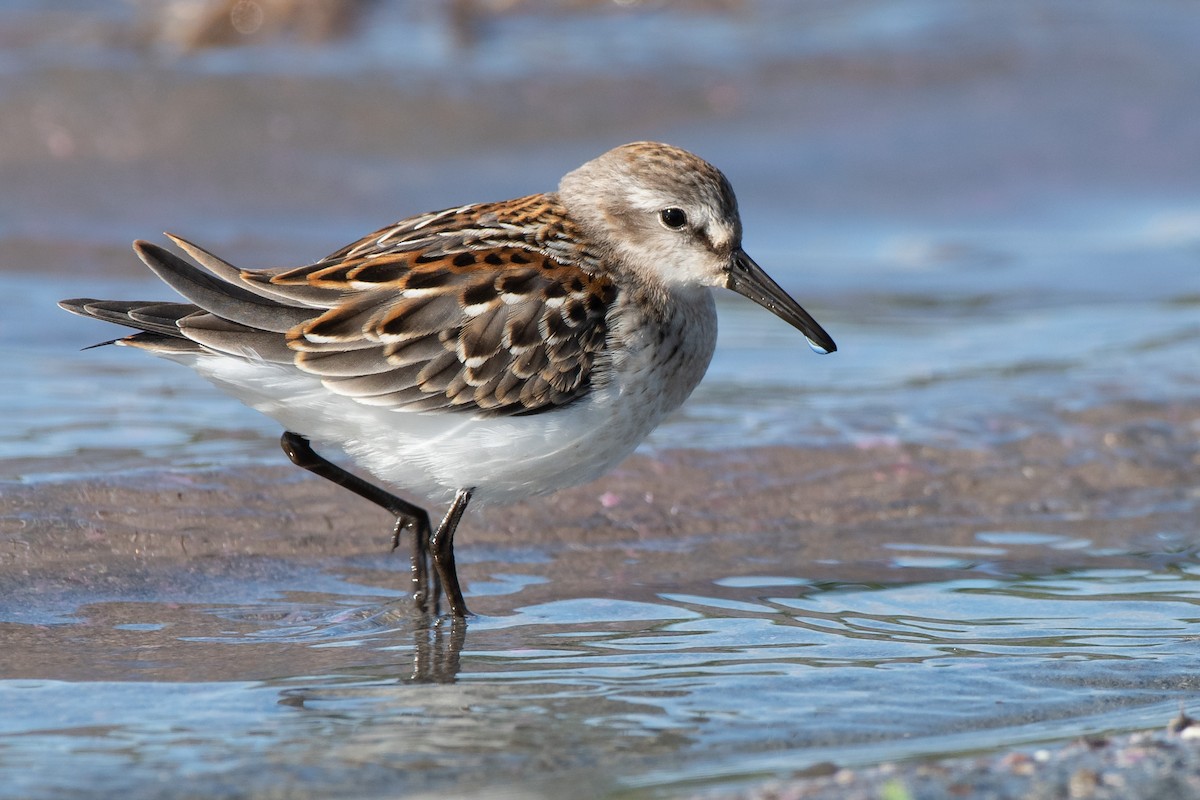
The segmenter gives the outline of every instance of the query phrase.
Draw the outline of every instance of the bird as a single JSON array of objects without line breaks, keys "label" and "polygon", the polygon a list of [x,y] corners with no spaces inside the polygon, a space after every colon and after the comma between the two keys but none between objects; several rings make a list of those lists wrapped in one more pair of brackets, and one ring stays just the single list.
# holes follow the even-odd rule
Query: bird
[{"label": "bird", "polygon": [[[412,533],[411,598],[420,609],[438,614],[442,591],[453,619],[469,616],[454,560],[454,535],[469,502],[507,504],[593,480],[617,464],[690,395],[705,374],[716,345],[717,319],[713,288],[728,288],[765,308],[798,330],[818,354],[837,349],[829,334],[744,251],[736,196],[725,174],[699,156],[670,144],[642,141],[616,147],[565,174],[556,190],[497,202],[474,203],[407,217],[305,266],[241,270],[180,236],[165,234],[193,263],[152,242],[137,240],[133,251],[185,301],[68,299],[58,303],[64,310],[138,331],[102,344],[134,347],[188,366],[222,390],[283,425],[281,445],[291,462],[356,494],[393,514],[392,547]],[[450,505],[436,529],[425,507],[395,492]],[[371,481],[316,452],[337,449]]]}]

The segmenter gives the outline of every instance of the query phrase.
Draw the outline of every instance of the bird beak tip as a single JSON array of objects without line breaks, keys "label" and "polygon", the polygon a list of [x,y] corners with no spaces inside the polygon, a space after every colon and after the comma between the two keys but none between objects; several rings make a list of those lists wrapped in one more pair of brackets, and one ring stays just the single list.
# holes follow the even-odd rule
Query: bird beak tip
[{"label": "bird beak tip", "polygon": [[836,351],[837,347],[832,339],[808,312],[804,309],[763,271],[744,251],[739,250],[726,283],[727,287],[759,304],[797,329],[804,335],[811,349],[818,354],[828,354]]}]

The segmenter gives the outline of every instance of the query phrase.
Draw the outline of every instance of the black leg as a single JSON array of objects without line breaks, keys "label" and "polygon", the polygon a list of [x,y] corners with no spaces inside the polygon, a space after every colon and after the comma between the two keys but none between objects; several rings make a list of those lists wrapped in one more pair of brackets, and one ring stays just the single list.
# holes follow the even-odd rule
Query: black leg
[{"label": "black leg", "polygon": [[[414,546],[412,558],[413,599],[424,610],[431,594],[428,584],[427,556],[431,544],[429,515],[425,510],[366,481],[325,459],[315,452],[306,438],[289,430],[281,436],[282,449],[293,463],[355,493],[392,513],[396,518],[392,539],[393,549],[397,548],[402,531],[411,528],[414,534]],[[450,563],[453,570],[452,556]]]},{"label": "black leg", "polygon": [[[436,605],[441,588],[435,573],[432,577],[434,585],[430,587],[429,551],[430,523],[426,515],[423,524],[419,524],[414,527],[411,555],[411,571],[414,590],[413,596],[419,607],[424,611],[429,609],[430,602]],[[392,551],[398,548],[402,531],[409,525],[409,521],[398,515],[392,537]]]},{"label": "black leg", "polygon": [[453,537],[460,520],[471,498],[473,489],[459,489],[444,519],[430,539],[430,550],[434,568],[444,589],[451,614],[455,617],[464,617],[469,614],[464,601],[457,576],[453,548]]}]

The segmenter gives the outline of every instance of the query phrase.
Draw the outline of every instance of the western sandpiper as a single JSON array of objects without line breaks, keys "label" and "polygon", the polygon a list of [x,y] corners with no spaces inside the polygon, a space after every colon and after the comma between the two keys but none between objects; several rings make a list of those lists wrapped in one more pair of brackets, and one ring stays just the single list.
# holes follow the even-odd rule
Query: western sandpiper
[{"label": "western sandpiper", "polygon": [[[468,614],[454,564],[453,534],[469,501],[505,503],[589,481],[624,459],[665,416],[683,403],[704,375],[715,347],[717,322],[711,287],[727,287],[755,301],[798,329],[818,353],[837,349],[829,335],[742,250],[737,199],[721,171],[687,151],[660,143],[638,142],[616,148],[566,174],[555,192],[441,210],[404,219],[305,267],[241,270],[180,237],[168,235],[201,269],[155,244],[138,240],[133,248],[144,263],[189,302],[63,300],[65,310],[141,331],[114,341],[186,364],[225,391],[284,425],[282,447],[293,462],[364,497],[394,514],[393,548],[405,531],[413,532],[413,596],[421,607],[436,606],[440,586],[455,617]],[[309,441],[340,447],[357,466],[386,485],[451,505],[436,530],[425,510],[317,455]]]}]

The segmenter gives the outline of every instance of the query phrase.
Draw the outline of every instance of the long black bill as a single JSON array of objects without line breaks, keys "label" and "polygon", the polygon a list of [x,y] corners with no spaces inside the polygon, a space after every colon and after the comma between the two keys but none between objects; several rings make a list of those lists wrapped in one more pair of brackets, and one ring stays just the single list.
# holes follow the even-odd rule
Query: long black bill
[{"label": "long black bill", "polygon": [[803,333],[814,351],[823,354],[831,353],[837,350],[837,346],[827,332],[758,265],[741,249],[735,252],[733,265],[726,283],[728,288],[750,299],[773,313]]}]

